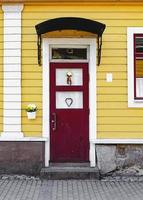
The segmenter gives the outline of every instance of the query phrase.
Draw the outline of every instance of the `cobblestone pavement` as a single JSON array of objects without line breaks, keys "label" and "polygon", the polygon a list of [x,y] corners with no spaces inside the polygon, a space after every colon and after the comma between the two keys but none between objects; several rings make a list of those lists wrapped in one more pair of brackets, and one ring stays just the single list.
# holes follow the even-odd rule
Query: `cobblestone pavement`
[{"label": "cobblestone pavement", "polygon": [[106,180],[102,181],[90,180],[40,180],[39,178],[19,176],[15,177],[10,177],[4,176],[0,178],[0,200],[143,200],[143,181],[124,181]]}]

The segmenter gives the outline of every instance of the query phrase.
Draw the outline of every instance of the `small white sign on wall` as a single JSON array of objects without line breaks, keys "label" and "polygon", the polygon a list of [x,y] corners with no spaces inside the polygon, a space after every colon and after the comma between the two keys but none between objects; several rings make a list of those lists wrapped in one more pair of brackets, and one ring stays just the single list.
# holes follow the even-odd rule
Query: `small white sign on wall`
[{"label": "small white sign on wall", "polygon": [[112,73],[106,73],[106,82],[112,82],[113,78],[113,77]]}]

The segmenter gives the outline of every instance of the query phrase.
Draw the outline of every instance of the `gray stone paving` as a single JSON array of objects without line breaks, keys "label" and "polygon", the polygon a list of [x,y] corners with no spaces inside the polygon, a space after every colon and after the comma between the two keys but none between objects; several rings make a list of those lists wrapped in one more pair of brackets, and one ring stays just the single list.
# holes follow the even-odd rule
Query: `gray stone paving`
[{"label": "gray stone paving", "polygon": [[120,180],[118,181],[114,179],[108,178],[101,181],[93,180],[41,180],[38,178],[22,176],[0,176],[0,200],[143,200],[143,181],[134,181],[132,178],[132,181],[126,181]]}]

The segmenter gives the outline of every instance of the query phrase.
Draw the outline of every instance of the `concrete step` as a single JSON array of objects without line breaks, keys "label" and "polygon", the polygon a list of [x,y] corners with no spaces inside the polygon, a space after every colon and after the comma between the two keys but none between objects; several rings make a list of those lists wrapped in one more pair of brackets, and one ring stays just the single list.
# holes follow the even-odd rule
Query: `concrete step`
[{"label": "concrete step", "polygon": [[90,167],[90,163],[89,162],[75,163],[68,163],[70,162],[63,163],[65,162],[61,163],[52,163],[51,161],[50,166],[51,168],[52,166],[55,167]]},{"label": "concrete step", "polygon": [[76,179],[99,179],[99,171],[97,167],[92,168],[88,166],[77,166],[77,164],[74,165],[76,166],[68,166],[70,165],[60,166],[61,165],[55,166],[55,165],[53,166],[42,168],[40,174],[41,178],[47,179],[50,180],[50,179],[53,180]]}]

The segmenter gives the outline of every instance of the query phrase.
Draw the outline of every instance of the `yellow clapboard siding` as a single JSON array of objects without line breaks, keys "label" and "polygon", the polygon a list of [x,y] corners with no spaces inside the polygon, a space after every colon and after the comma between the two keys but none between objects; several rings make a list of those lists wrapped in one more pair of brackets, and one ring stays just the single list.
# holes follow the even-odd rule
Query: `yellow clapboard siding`
[{"label": "yellow clapboard siding", "polygon": [[135,132],[126,132],[122,131],[124,132],[97,132],[97,138],[100,139],[106,139],[104,138],[109,139],[130,139],[128,138],[137,139],[142,139],[143,137],[143,132],[139,132],[133,131]]},{"label": "yellow clapboard siding", "polygon": [[32,27],[23,27],[22,30],[22,40],[24,36],[27,35],[33,35],[34,34],[35,35],[36,34],[36,30],[35,27],[31,26]]},{"label": "yellow clapboard siding", "polygon": [[35,42],[37,39],[37,35],[35,34],[31,34],[29,35],[23,35],[23,42],[30,41],[31,42]]},{"label": "yellow clapboard siding", "polygon": [[26,95],[28,94],[23,94],[23,90],[22,93],[22,102],[30,102],[28,103],[38,102],[42,101],[42,95],[40,94],[30,94]]},{"label": "yellow clapboard siding", "polygon": [[98,102],[97,107],[98,105],[98,109],[116,109],[120,108],[123,109],[127,109],[128,107],[128,106],[127,102],[121,102],[123,103],[117,102]]},{"label": "yellow clapboard siding", "polygon": [[36,50],[37,50],[37,43],[35,42],[22,42],[22,48],[23,50],[27,50],[28,48],[28,50],[32,49],[33,51],[33,49]]},{"label": "yellow clapboard siding", "polygon": [[28,131],[24,129],[22,131],[24,132],[24,136],[27,137],[42,137],[42,131],[38,131],[37,133],[37,131],[33,131],[32,133],[32,131]]},{"label": "yellow clapboard siding", "polygon": [[24,94],[42,94],[42,88],[40,87],[22,87],[22,90]]},{"label": "yellow clapboard siding", "polygon": [[3,61],[3,59],[1,55],[0,57],[0,65],[2,65]]},{"label": "yellow clapboard siding", "polygon": [[[109,117],[111,116],[118,117],[116,116],[121,116],[136,117],[140,117],[138,116],[142,117],[143,115],[143,109],[138,109],[140,108],[136,109],[127,109],[129,110],[125,109],[121,109],[119,108],[117,109],[101,109],[99,110],[98,108],[97,113],[98,113],[97,115],[101,117],[104,116],[102,117],[109,116]],[[120,103],[120,100],[119,101]]]},{"label": "yellow clapboard siding", "polygon": [[[1,100],[0,103],[0,110],[4,109],[3,108],[3,106],[2,95],[0,99]],[[3,92],[0,92],[0,96],[1,94]],[[0,88],[0,90],[1,90],[1,89]]]},{"label": "yellow clapboard siding", "polygon": [[127,97],[125,93],[124,95],[122,94],[114,94],[110,95],[112,94],[109,95],[105,94],[107,95],[103,94],[99,94],[97,97],[97,101],[100,102],[126,102],[127,101]]},{"label": "yellow clapboard siding", "polygon": [[118,117],[118,115],[115,119],[115,117],[99,117],[98,116],[97,123],[101,125],[106,124],[104,125],[111,124],[119,125],[126,124],[131,125],[133,124],[138,125],[142,125],[143,123],[142,124],[143,119],[143,115],[142,117],[129,117],[131,118],[127,117]]},{"label": "yellow clapboard siding", "polygon": [[38,72],[37,73],[35,72],[23,72],[22,75],[22,79],[26,79],[26,80],[30,79],[34,80],[32,79],[37,80],[41,80],[42,78],[42,73]]},{"label": "yellow clapboard siding", "polygon": [[25,87],[29,87],[27,86],[32,87],[30,86],[35,87],[42,87],[42,81],[37,80],[39,81],[35,80],[22,80],[22,86]]},{"label": "yellow clapboard siding", "polygon": [[112,57],[116,56],[119,57],[117,56],[126,57],[127,55],[127,51],[126,50],[116,49],[105,49],[102,53],[103,58],[104,56],[108,57],[106,56]]},{"label": "yellow clapboard siding", "polygon": [[127,43],[125,42],[123,42],[119,41],[121,42],[116,41],[116,43],[113,41],[107,42],[109,41],[104,41],[102,47],[103,51],[105,49],[126,49],[127,47]]},{"label": "yellow clapboard siding", "polygon": [[33,49],[34,50],[30,50],[26,49],[28,50],[23,50],[22,53],[22,57],[30,57],[32,55],[35,57],[37,57],[37,50]]},{"label": "yellow clapboard siding", "polygon": [[35,73],[38,74],[38,72],[41,77],[42,75],[42,66],[37,65],[39,64],[33,65],[28,65],[26,64],[24,68],[22,68],[23,73],[31,73],[31,75]]},{"label": "yellow clapboard siding", "polygon": [[[108,12],[108,10],[107,10],[104,12],[99,12],[95,9],[91,10],[91,7],[89,11],[87,10],[83,10],[83,9],[80,11],[76,9],[72,10],[72,7],[68,13],[75,16],[76,13],[79,17],[79,13],[81,15],[87,16],[89,18],[95,18],[99,20],[104,19],[123,19],[121,20],[130,19],[143,19],[143,15],[142,11],[138,13],[136,13],[133,17],[133,14],[132,13],[127,11],[126,13],[124,12],[118,13],[120,12]],[[23,19],[31,20],[38,19],[46,20],[47,16],[51,15],[52,12],[54,14],[57,13],[61,14],[61,9],[60,12],[55,12],[55,10],[51,11],[51,9],[49,13],[45,12],[47,11],[43,12],[38,12],[38,9],[35,17],[35,12],[25,12],[23,15]],[[63,12],[65,12],[64,9]]]},{"label": "yellow clapboard siding", "polygon": [[120,130],[122,132],[126,131],[131,132],[129,131],[134,132],[132,131],[136,132],[137,130],[142,132],[143,134],[143,125],[133,125],[135,124],[130,125],[126,124],[126,125],[123,124],[119,126],[117,125],[98,125],[98,131],[109,131],[107,132],[112,131],[112,132],[115,131],[119,131]]},{"label": "yellow clapboard siding", "polygon": [[127,94],[127,88],[125,87],[98,87],[97,90],[97,94]]},{"label": "yellow clapboard siding", "polygon": [[[32,4],[30,5],[25,5],[22,15],[23,19],[22,24],[22,130],[26,136],[35,136],[40,137],[42,132],[42,67],[38,67],[37,60],[37,37],[35,29],[36,24],[52,18],[68,16],[83,17],[98,21],[107,25],[103,37],[102,52],[101,65],[97,69],[97,93],[98,91],[97,100],[97,126],[98,132],[97,134],[98,138],[143,138],[143,127],[142,123],[143,113],[143,109],[137,108],[128,108],[127,98],[127,27],[132,26],[143,26],[142,22],[143,18],[142,6],[131,6],[127,5],[125,6],[109,5],[107,6],[103,4],[99,5],[94,4],[91,6],[85,6],[81,5],[73,6],[69,5],[65,6],[63,4],[50,6],[49,4],[41,5],[36,5]],[[37,112],[37,119],[33,121],[28,120],[26,116],[25,107],[29,103],[35,103],[40,108]],[[106,73],[109,72],[113,74],[113,80],[110,84],[106,82]],[[2,29],[2,23],[0,26],[0,32]],[[2,43],[0,43],[0,49],[2,49]]]},{"label": "yellow clapboard siding", "polygon": [[115,12],[116,13],[125,12],[123,13],[133,12],[137,13],[138,12],[142,12],[142,6],[138,5],[132,5],[134,6],[128,4],[127,6],[118,6],[120,5],[113,3],[112,6],[110,1],[110,5],[108,4],[97,5],[96,3],[92,5],[91,6],[86,4],[82,6],[80,5],[82,4],[75,5],[71,5],[67,6],[59,3],[52,6],[53,5],[37,5],[27,6],[25,4],[24,11],[25,15],[28,12],[41,12],[41,13],[45,12],[49,10],[49,13],[55,11],[53,12],[57,12],[56,13],[60,11],[61,13],[66,12],[70,10],[73,10],[73,12],[77,10],[78,12],[81,11],[87,12],[87,11],[91,12],[92,11],[96,11],[98,13],[103,12],[104,15],[104,12],[113,12],[113,16]]},{"label": "yellow clapboard siding", "polygon": [[22,63],[25,64],[37,64],[37,57],[25,57],[27,58],[22,58]]},{"label": "yellow clapboard siding", "polygon": [[97,82],[97,86],[100,87],[104,87],[102,86],[107,87],[127,87],[127,81],[125,80],[115,80],[112,82],[106,82],[106,80],[98,80]]},{"label": "yellow clapboard siding", "polygon": [[36,130],[38,132],[42,132],[42,126],[41,125],[31,124],[29,125],[23,125],[23,128],[22,128],[24,132]]},{"label": "yellow clapboard siding", "polygon": [[[123,65],[111,65],[113,64],[104,65],[101,63],[102,64],[98,67],[97,68],[97,73],[102,72],[127,72],[127,65],[121,64]],[[116,79],[115,80],[116,82]]]},{"label": "yellow clapboard siding", "polygon": [[125,35],[127,31],[126,27],[122,27],[112,26],[108,26],[107,28],[106,26],[105,33],[108,34],[121,34]]},{"label": "yellow clapboard siding", "polygon": [[[113,79],[120,80],[126,80],[127,78],[127,74],[124,72],[114,72],[113,75]],[[100,79],[106,80],[106,72],[98,72],[97,75],[97,79],[101,80]]]},{"label": "yellow clapboard siding", "polygon": [[29,65],[25,64],[25,66],[23,63],[22,68],[22,72],[24,73],[28,72],[35,73],[42,73],[42,66],[38,66],[38,64],[34,65]]}]

